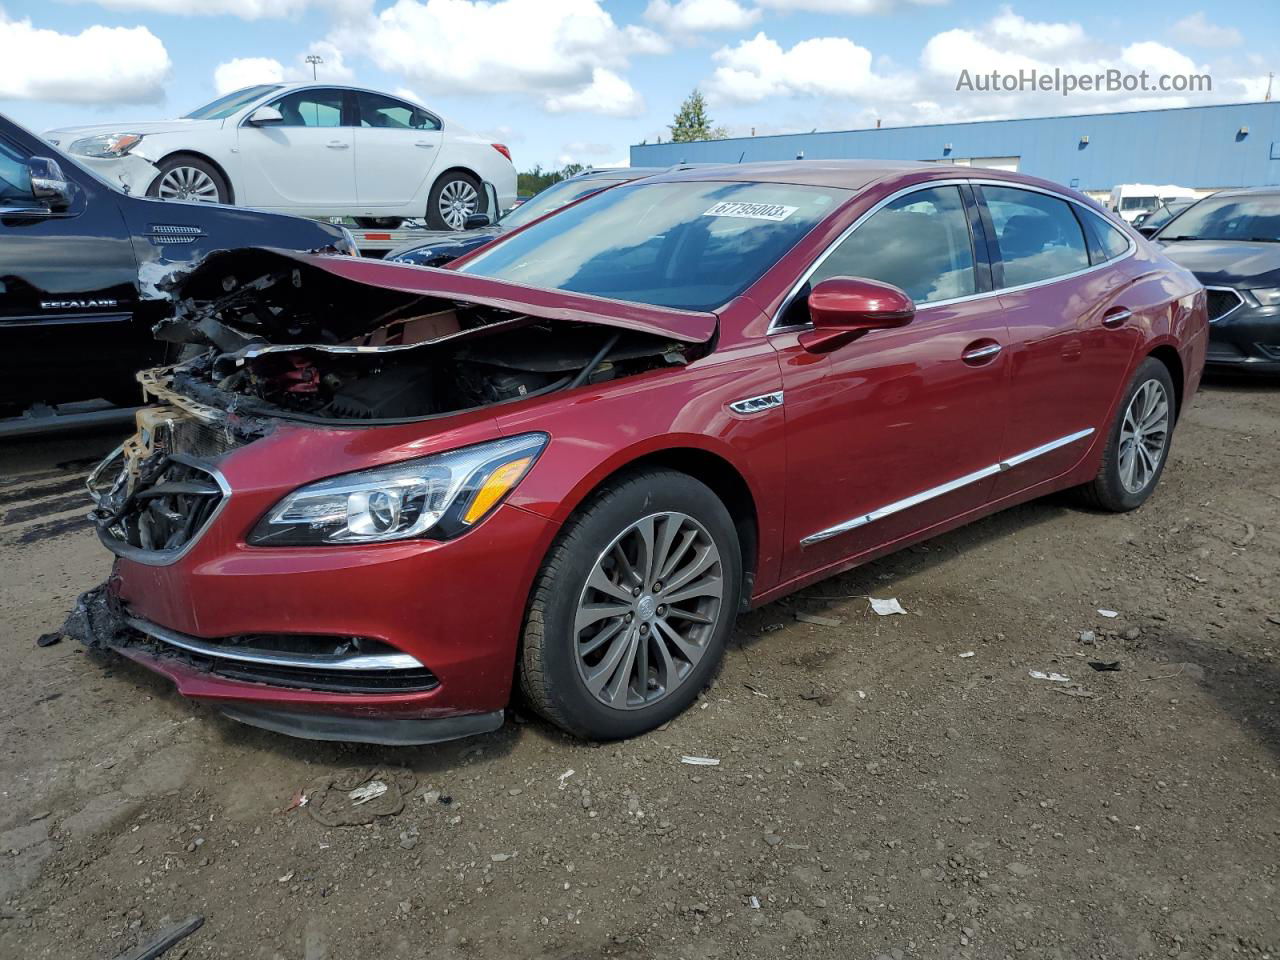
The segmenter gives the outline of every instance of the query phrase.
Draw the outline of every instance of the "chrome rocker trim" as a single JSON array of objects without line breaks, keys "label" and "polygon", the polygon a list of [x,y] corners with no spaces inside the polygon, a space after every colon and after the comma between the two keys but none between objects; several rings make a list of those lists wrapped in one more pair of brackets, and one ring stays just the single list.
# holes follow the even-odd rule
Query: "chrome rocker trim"
[{"label": "chrome rocker trim", "polygon": [[1010,469],[1089,436],[1095,432],[1094,428],[1087,428],[1021,453],[943,484],[881,507],[810,535],[800,541],[801,546],[809,546],[829,539],[960,489],[966,486]]}]

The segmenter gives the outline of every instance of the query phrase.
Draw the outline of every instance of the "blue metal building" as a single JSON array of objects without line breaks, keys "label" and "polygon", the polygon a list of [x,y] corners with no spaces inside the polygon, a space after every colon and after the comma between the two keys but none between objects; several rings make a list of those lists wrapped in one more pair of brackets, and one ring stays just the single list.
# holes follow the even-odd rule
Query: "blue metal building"
[{"label": "blue metal building", "polygon": [[1128,112],[765,136],[708,141],[635,145],[630,148],[631,166],[663,166],[678,163],[775,161],[797,159],[863,158],[930,161],[1015,169],[1094,193],[1106,192],[1120,183],[1174,184],[1201,190],[1280,183],[1280,101]]}]

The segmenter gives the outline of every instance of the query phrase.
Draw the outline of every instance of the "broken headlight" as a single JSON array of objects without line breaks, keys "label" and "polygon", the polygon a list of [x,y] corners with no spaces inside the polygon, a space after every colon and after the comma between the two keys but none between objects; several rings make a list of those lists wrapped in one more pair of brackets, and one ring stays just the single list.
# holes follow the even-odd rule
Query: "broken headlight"
[{"label": "broken headlight", "polygon": [[341,475],[304,486],[286,497],[262,518],[247,539],[250,544],[264,546],[340,545],[401,540],[419,536],[431,531],[443,538],[455,536],[485,518],[527,473],[548,440],[547,434],[530,433],[364,471]]}]

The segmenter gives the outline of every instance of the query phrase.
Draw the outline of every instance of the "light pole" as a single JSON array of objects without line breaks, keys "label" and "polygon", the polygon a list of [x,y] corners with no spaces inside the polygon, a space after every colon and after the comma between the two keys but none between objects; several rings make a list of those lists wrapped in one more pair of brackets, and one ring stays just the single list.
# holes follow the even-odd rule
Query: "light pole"
[{"label": "light pole", "polygon": [[305,61],[312,66],[313,72],[313,81],[317,79],[317,66],[325,61],[318,55],[312,54],[305,57]]}]

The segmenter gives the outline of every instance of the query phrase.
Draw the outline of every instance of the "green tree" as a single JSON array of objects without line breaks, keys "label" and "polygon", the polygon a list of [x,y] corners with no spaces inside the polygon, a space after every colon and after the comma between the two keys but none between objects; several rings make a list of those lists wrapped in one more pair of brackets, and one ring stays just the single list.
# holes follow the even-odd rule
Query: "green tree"
[{"label": "green tree", "polygon": [[517,191],[518,195],[528,197],[540,192],[550,185],[577,175],[587,169],[584,165],[577,163],[571,163],[559,170],[545,170],[537,163],[531,170],[518,173]]},{"label": "green tree", "polygon": [[699,90],[695,88],[682,104],[675,116],[673,124],[669,125],[671,133],[671,142],[686,142],[704,140],[725,139],[728,134],[724,127],[712,127],[712,122],[708,114],[705,99]]}]

